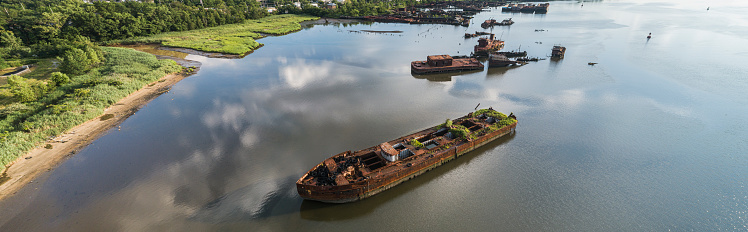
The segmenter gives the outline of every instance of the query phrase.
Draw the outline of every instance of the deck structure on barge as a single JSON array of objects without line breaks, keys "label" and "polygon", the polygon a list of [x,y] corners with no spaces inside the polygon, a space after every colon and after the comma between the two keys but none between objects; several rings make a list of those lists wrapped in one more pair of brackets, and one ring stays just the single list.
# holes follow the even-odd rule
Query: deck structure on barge
[{"label": "deck structure on barge", "polygon": [[431,55],[433,56],[428,56],[426,61],[415,61],[411,62],[411,69],[412,73],[419,74],[437,73],[446,72],[454,72],[474,70],[482,70],[484,67],[484,65],[474,58],[454,58],[449,55]]},{"label": "deck structure on barge", "polygon": [[299,179],[296,184],[298,194],[305,199],[331,203],[345,203],[359,200],[369,197],[399,184],[512,132],[516,129],[517,121],[513,114],[507,116],[491,109],[483,109],[452,121],[408,135],[365,149],[357,151],[347,151],[333,156],[318,164]]}]

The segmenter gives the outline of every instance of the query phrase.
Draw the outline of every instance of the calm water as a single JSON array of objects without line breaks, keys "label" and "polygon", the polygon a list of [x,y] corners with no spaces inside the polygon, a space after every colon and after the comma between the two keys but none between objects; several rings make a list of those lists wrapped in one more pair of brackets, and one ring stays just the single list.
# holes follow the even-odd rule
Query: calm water
[{"label": "calm water", "polygon": [[[203,63],[202,70],[149,104],[121,125],[11,198],[0,203],[0,231],[352,231],[497,231],[726,231],[747,230],[748,204],[748,120],[748,15],[748,3],[741,1],[623,1],[552,2],[548,15],[504,14],[496,10],[479,14],[469,28],[439,25],[374,24],[313,26],[291,35],[261,39],[265,46],[243,59],[232,60],[187,56]],[[477,104],[516,114],[520,122],[515,135],[497,141],[404,184],[366,200],[349,204],[333,205],[304,201],[295,194],[295,180],[323,159],[346,150],[358,150],[469,113]],[[481,30],[478,23],[489,18],[511,18],[517,23],[509,27],[496,27],[492,31],[506,41],[506,51],[520,47],[532,56],[548,56],[554,43],[568,47],[565,60],[545,60],[516,68],[493,69],[471,73],[414,77],[409,70],[409,62],[434,54],[469,54],[477,39],[462,39],[463,33]],[[359,30],[400,30],[404,33],[388,34],[358,33]]]}]

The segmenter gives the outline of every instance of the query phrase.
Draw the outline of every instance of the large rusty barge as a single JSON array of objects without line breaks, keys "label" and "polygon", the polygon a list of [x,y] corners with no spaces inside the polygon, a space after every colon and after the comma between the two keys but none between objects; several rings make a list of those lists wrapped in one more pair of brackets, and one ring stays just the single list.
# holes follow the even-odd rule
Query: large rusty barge
[{"label": "large rusty barge", "polygon": [[467,57],[463,58],[454,58],[449,55],[434,55],[428,56],[426,61],[415,61],[411,62],[411,69],[412,73],[419,74],[435,73],[446,72],[454,72],[474,70],[482,70],[484,67],[484,65],[476,59]]},{"label": "large rusty barge", "polygon": [[508,116],[489,108],[476,111],[453,121],[449,119],[443,124],[408,135],[368,148],[357,151],[347,151],[333,156],[320,163],[306,173],[296,182],[297,192],[303,199],[332,203],[343,203],[357,201],[371,196],[388,189],[408,180],[514,131],[517,124],[516,118],[512,113]]}]

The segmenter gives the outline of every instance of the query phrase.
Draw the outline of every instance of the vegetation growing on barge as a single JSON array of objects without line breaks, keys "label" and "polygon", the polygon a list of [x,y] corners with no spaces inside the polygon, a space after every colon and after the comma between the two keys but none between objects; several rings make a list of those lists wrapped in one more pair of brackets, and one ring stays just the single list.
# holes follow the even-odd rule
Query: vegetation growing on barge
[{"label": "vegetation growing on barge", "polygon": [[[105,62],[93,68],[85,74],[75,76],[58,73],[51,74],[51,78],[38,80],[14,76],[8,79],[13,82],[0,87],[0,100],[3,104],[0,108],[0,171],[4,170],[6,165],[51,137],[56,136],[69,129],[102,114],[104,109],[133,92],[140,89],[147,84],[157,80],[166,74],[180,71],[181,67],[171,60],[158,60],[153,55],[129,49],[102,47]],[[34,100],[28,96],[18,98],[17,94],[26,95],[33,94]]]}]

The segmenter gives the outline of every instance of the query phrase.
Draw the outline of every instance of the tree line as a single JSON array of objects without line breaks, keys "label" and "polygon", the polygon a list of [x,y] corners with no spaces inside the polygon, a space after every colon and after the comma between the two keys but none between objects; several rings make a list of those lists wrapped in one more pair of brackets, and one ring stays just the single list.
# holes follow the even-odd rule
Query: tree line
[{"label": "tree line", "polygon": [[[249,19],[258,19],[268,15],[267,9],[262,7],[257,0],[154,0],[115,2],[96,1],[92,3],[87,3],[80,0],[3,0],[0,5],[0,68],[11,66],[5,61],[31,57],[58,57],[82,43],[107,41],[142,36],[146,36],[165,32],[190,30],[242,22]],[[321,1],[318,7],[313,6],[311,0],[300,0],[301,9],[293,5],[294,0],[266,0],[266,4],[276,6],[279,13],[307,14],[322,17],[356,16],[388,14],[391,9],[441,0],[390,0],[347,0],[338,4],[336,9],[326,9]]]},{"label": "tree line", "polygon": [[0,59],[17,59],[34,55],[38,57],[55,57],[63,54],[75,44],[90,41],[96,42],[157,34],[162,32],[190,30],[242,22],[247,19],[255,19],[267,16],[267,11],[261,7],[256,0],[203,0],[201,5],[199,0],[155,0],[155,2],[101,2],[85,3],[80,0],[3,0],[0,5]]}]

